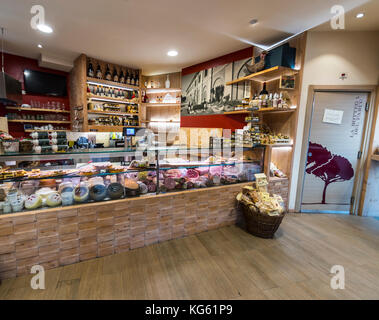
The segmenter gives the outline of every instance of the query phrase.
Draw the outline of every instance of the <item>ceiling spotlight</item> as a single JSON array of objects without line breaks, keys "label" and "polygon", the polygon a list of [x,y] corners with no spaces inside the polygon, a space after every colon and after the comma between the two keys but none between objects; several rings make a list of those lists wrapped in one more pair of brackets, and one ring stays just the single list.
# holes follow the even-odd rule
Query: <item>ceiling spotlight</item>
[{"label": "ceiling spotlight", "polygon": [[53,30],[50,26],[43,24],[38,24],[37,26],[38,30],[42,31],[40,32],[48,33],[52,33],[53,31]]},{"label": "ceiling spotlight", "polygon": [[178,52],[174,50],[171,50],[167,52],[167,55],[173,57],[173,56],[177,56],[178,54]]},{"label": "ceiling spotlight", "polygon": [[360,19],[358,18],[363,18],[364,17],[364,13],[358,13],[356,16],[356,18]]},{"label": "ceiling spotlight", "polygon": [[258,19],[253,19],[249,21],[249,23],[251,26],[257,24],[258,23]]},{"label": "ceiling spotlight", "polygon": [[37,48],[42,48],[44,47],[40,44],[36,45],[39,47]]}]

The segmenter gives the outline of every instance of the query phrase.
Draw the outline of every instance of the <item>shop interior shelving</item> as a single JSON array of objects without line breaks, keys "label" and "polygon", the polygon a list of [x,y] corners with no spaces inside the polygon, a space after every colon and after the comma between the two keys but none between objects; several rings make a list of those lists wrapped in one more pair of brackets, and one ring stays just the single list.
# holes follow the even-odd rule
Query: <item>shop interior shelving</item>
[{"label": "shop interior shelving", "polygon": [[[287,144],[281,144],[269,145],[266,147],[265,160],[265,173],[269,178],[270,181],[289,181],[292,169],[293,159],[293,146],[295,141],[297,126],[298,113],[300,101],[300,96],[302,73],[304,63],[305,41],[305,36],[301,35],[289,41],[290,46],[296,48],[295,68],[289,68],[278,66],[271,68],[227,82],[227,85],[236,86],[249,84],[251,89],[250,94],[251,99],[255,93],[259,93],[262,89],[265,82],[268,92],[284,93],[288,96],[290,101],[288,109],[262,109],[254,113],[260,120],[259,124],[269,128],[275,134],[283,134],[289,136],[291,143]],[[286,89],[281,87],[280,82],[282,76],[288,76],[290,75],[295,77],[295,89]],[[271,177],[270,168],[271,161],[286,175],[286,178]],[[223,114],[244,113],[241,110],[233,112]]]},{"label": "shop interior shelving", "polygon": [[70,113],[70,111],[68,110],[59,110],[53,109],[37,108],[19,107],[8,106],[5,108],[9,110],[24,111],[29,111],[42,112],[46,112],[63,113]]},{"label": "shop interior shelving", "polygon": [[[146,94],[148,98],[148,102],[141,104],[141,122],[145,124],[147,128],[151,129],[155,133],[162,129],[174,134],[177,135],[177,139],[179,139],[180,120],[180,111],[181,105],[180,101],[181,97],[181,75],[180,71],[175,73],[165,74],[150,76],[143,76],[142,81],[143,87],[141,88],[142,92],[142,97]],[[158,101],[168,97],[168,95],[177,102],[168,102]],[[164,88],[168,75],[170,82],[170,88]]]},{"label": "shop interior shelving", "polygon": [[[96,59],[88,57],[82,53],[74,62],[74,67],[71,72],[70,77],[71,85],[70,100],[72,120],[75,116],[74,106],[84,107],[77,117],[83,120],[82,125],[79,129],[75,128],[75,130],[85,132],[89,131],[110,132],[122,132],[123,126],[101,125],[89,124],[89,118],[95,118],[102,115],[115,116],[138,116],[138,126],[125,126],[126,127],[139,127],[144,125],[141,121],[140,115],[141,105],[141,70],[106,62]],[[87,76],[87,69],[90,60],[95,71],[99,63],[104,77],[105,71],[108,64],[112,73],[115,68],[119,74],[121,69],[131,71],[139,74],[139,86],[131,85]],[[132,101],[130,99],[116,98],[92,94],[87,92],[87,85],[96,85],[135,92],[137,99]],[[94,110],[88,110],[88,102],[99,103],[103,102],[113,103],[127,106],[130,105],[137,105],[137,112],[117,111],[118,112]]]},{"label": "shop interior shelving", "polygon": [[226,83],[228,85],[232,85],[246,82],[247,81],[254,81],[265,82],[272,81],[278,79],[282,76],[287,75],[296,75],[298,72],[298,70],[280,66],[276,66],[244,77],[242,77]]},{"label": "shop interior shelving", "polygon": [[70,121],[66,121],[50,120],[34,120],[20,119],[16,119],[14,120],[8,120],[8,122],[29,123],[46,123],[63,124],[68,124],[72,123]]}]

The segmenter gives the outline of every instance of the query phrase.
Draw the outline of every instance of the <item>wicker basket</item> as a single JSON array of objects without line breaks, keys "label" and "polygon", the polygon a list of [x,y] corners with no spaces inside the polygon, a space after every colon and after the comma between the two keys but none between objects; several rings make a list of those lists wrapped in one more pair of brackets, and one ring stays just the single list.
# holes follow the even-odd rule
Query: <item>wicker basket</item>
[{"label": "wicker basket", "polygon": [[281,223],[284,216],[284,213],[277,216],[270,216],[266,214],[262,213],[258,210],[254,210],[242,202],[239,203],[239,204],[243,212],[245,219],[247,230],[252,235],[263,238],[273,238],[275,233],[279,227]]}]

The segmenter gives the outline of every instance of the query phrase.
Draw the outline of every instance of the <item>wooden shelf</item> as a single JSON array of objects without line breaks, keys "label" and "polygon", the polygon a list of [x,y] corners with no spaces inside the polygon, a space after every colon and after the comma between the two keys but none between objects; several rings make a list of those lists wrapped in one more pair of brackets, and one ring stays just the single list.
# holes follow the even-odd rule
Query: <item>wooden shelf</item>
[{"label": "wooden shelf", "polygon": [[268,180],[273,182],[284,181],[289,180],[289,178],[287,177],[282,178],[274,176],[275,177],[270,176],[268,179]]},{"label": "wooden shelf", "polygon": [[140,126],[113,126],[95,125],[88,125],[88,129],[91,130],[96,130],[99,132],[122,132],[124,127],[131,128],[137,128]]},{"label": "wooden shelf", "polygon": [[112,115],[129,116],[137,116],[140,114],[138,113],[132,113],[118,112],[106,111],[88,110],[87,112],[90,114],[99,114]]},{"label": "wooden shelf", "polygon": [[266,109],[261,109],[253,112],[266,113],[291,113],[296,111],[296,108],[288,109],[269,108],[264,108]]},{"label": "wooden shelf", "polygon": [[23,120],[8,120],[8,122],[26,123],[47,123],[64,124],[68,124],[72,123],[70,121],[66,121],[50,120],[25,120],[21,119]]},{"label": "wooden shelf", "polygon": [[167,106],[181,106],[181,104],[179,103],[143,103],[148,107],[152,107]]},{"label": "wooden shelf", "polygon": [[163,123],[161,122],[170,123],[180,123],[180,120],[146,120],[144,121],[140,121],[143,123],[151,123],[149,122],[158,123]]},{"label": "wooden shelf", "polygon": [[183,91],[179,88],[146,88],[142,89],[147,91],[145,92],[148,94],[158,93],[179,92]]},{"label": "wooden shelf", "polygon": [[293,147],[293,144],[291,143],[280,143],[276,144],[267,145],[265,146],[273,148],[286,147]]},{"label": "wooden shelf", "polygon": [[379,154],[374,154],[371,156],[371,160],[378,161],[379,161]]},{"label": "wooden shelf", "polygon": [[138,90],[141,88],[137,86],[124,84],[116,82],[103,79],[99,79],[95,78],[87,77],[87,83],[95,84],[100,85],[104,85],[112,87],[117,87],[125,89],[129,89]]},{"label": "wooden shelf", "polygon": [[47,112],[64,113],[70,113],[70,111],[66,110],[58,110],[52,109],[34,108],[16,107],[7,107],[5,108],[10,110],[25,111],[36,111]]},{"label": "wooden shelf", "polygon": [[38,132],[68,132],[71,130],[23,130],[27,133]]},{"label": "wooden shelf", "polygon": [[251,111],[243,110],[239,110],[235,111],[225,112],[222,114],[226,115],[241,114],[251,114]]},{"label": "wooden shelf", "polygon": [[138,102],[131,102],[124,99],[113,98],[109,97],[104,97],[91,94],[87,94],[87,98],[90,99],[107,102],[121,103],[124,104],[132,104],[136,105],[140,103]]},{"label": "wooden shelf", "polygon": [[247,76],[240,78],[234,80],[226,83],[226,85],[230,85],[242,83],[247,81],[251,81],[266,82],[278,79],[282,76],[287,75],[293,75],[298,73],[298,70],[291,69],[286,67],[276,66]]}]

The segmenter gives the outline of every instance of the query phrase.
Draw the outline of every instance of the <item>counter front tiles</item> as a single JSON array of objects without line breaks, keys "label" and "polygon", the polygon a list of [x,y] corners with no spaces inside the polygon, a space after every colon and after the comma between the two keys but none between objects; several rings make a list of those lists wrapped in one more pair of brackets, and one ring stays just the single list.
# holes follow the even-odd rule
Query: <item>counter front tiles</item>
[{"label": "counter front tiles", "polygon": [[73,206],[38,210],[4,215],[0,215],[0,280],[30,273],[31,266],[38,264],[46,269],[50,269],[87,260],[123,252],[152,244],[190,235],[236,223],[238,215],[235,205],[235,197],[242,187],[252,183],[242,183],[232,185],[170,193],[117,200],[107,202],[91,203]]}]

